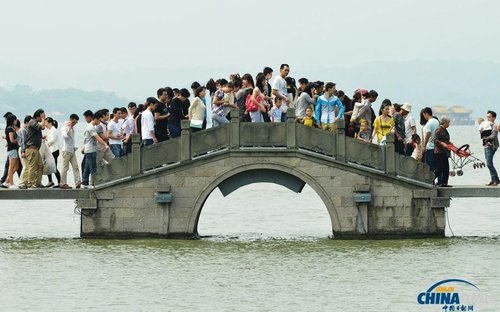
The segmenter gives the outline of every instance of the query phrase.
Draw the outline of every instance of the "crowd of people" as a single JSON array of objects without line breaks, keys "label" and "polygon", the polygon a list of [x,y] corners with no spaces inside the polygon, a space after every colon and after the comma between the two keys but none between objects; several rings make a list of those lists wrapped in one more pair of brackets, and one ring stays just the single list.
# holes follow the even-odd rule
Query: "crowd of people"
[{"label": "crowd of people", "polygon": [[[447,187],[449,170],[448,162],[450,138],[447,129],[451,121],[445,117],[439,121],[433,117],[431,108],[425,107],[420,113],[420,124],[423,128],[422,137],[417,134],[416,121],[411,115],[412,107],[411,103],[398,104],[384,98],[377,114],[373,107],[378,97],[376,90],[356,89],[350,98],[332,82],[310,81],[306,78],[296,79],[289,77],[290,69],[289,64],[281,64],[279,74],[273,79],[273,68],[266,67],[254,77],[250,74],[232,74],[227,81],[224,77],[217,80],[210,79],[204,86],[195,81],[191,85],[191,92],[186,88],[179,89],[168,87],[159,88],[155,97],[148,97],[143,104],[129,103],[127,107],[116,107],[111,112],[105,108],[94,112],[87,110],[82,114],[87,124],[83,133],[84,143],[82,148],[78,149],[75,144],[75,126],[79,121],[79,114],[72,114],[59,126],[57,121],[50,117],[46,118],[44,110],[38,109],[30,116],[25,117],[22,125],[17,117],[9,112],[4,115],[6,123],[4,138],[7,142],[7,160],[0,186],[4,188],[16,187],[14,180],[15,172],[19,175],[18,188],[58,187],[62,189],[70,189],[67,179],[68,169],[72,167],[75,188],[91,187],[91,177],[96,171],[98,165],[104,165],[131,152],[132,134],[140,134],[142,146],[147,146],[181,136],[181,120],[188,120],[192,132],[229,123],[229,113],[233,108],[239,110],[241,122],[285,122],[289,107],[295,109],[297,122],[309,127],[314,127],[333,132],[337,131],[337,120],[344,119],[346,135],[367,143],[386,144],[386,136],[393,133],[395,149],[399,154],[413,157],[428,164],[436,176],[435,185]],[[492,161],[498,146],[498,128],[495,124],[496,114],[490,110],[479,128],[491,177],[490,185],[497,186],[500,182]],[[76,156],[78,152],[82,152],[81,174]],[[42,186],[42,178],[45,173],[48,177],[48,183]],[[62,166],[59,172],[57,165],[59,155],[62,159]],[[57,185],[53,180],[52,173],[57,181]]]}]

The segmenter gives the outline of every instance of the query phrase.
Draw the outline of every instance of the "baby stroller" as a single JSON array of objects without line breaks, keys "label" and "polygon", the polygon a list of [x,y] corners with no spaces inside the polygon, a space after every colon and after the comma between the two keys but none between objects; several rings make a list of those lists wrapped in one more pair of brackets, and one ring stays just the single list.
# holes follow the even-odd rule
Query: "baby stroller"
[{"label": "baby stroller", "polygon": [[473,164],[473,169],[485,167],[485,163],[476,157],[472,156],[472,152],[470,151],[469,144],[465,144],[459,147],[452,144],[448,144],[447,149],[451,151],[450,159],[452,160],[453,164],[453,168],[450,172],[450,176],[463,176],[463,167],[471,163]]}]

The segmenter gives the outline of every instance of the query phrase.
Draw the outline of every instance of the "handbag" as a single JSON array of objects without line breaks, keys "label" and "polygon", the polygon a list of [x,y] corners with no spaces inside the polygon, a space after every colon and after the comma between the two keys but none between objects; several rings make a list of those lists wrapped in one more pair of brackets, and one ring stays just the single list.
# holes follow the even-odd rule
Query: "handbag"
[{"label": "handbag", "polygon": [[43,170],[42,174],[45,175],[56,173],[57,169],[54,157],[47,146],[45,142],[46,141],[42,141],[41,148],[40,146],[39,152],[41,156],[43,165]]},{"label": "handbag", "polygon": [[[252,99],[252,94],[248,94],[245,101],[246,109],[247,111],[251,112],[255,112],[259,110],[259,108],[257,104],[256,105]],[[256,101],[259,102],[260,102],[261,98],[260,95],[256,97]]]},{"label": "handbag", "polygon": [[190,127],[195,128],[201,129],[203,125],[203,120],[191,119],[190,123]]}]

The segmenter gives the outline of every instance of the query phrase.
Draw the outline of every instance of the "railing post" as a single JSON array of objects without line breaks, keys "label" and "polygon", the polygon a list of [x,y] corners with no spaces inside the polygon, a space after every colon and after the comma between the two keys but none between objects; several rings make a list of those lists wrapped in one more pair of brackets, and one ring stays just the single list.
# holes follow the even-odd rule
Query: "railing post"
[{"label": "railing post", "polygon": [[385,172],[388,174],[396,174],[396,158],[397,156],[395,150],[395,144],[394,146],[395,139],[394,134],[389,134],[386,136],[385,155]]},{"label": "railing post", "polygon": [[336,160],[344,162],[346,162],[347,158],[346,157],[346,145],[345,126],[345,122],[343,118],[339,118],[336,122]]},{"label": "railing post", "polygon": [[237,149],[239,148],[240,140],[240,127],[239,122],[240,124],[239,113],[239,109],[233,108],[230,113],[230,119],[231,117],[229,128],[229,148],[232,149]]},{"label": "railing post", "polygon": [[130,169],[131,171],[129,175],[134,176],[138,175],[142,173],[142,151],[140,146],[141,140],[140,135],[134,133],[131,137],[132,143],[131,149],[131,153],[129,156],[131,159]]},{"label": "railing post", "polygon": [[296,132],[296,128],[297,124],[295,116],[295,109],[293,108],[289,108],[286,114],[287,118],[286,125],[286,135],[287,149],[295,149],[297,146]]},{"label": "railing post", "polygon": [[181,156],[181,162],[183,162],[191,159],[191,138],[190,121],[188,120],[181,120],[181,136],[180,140]]}]

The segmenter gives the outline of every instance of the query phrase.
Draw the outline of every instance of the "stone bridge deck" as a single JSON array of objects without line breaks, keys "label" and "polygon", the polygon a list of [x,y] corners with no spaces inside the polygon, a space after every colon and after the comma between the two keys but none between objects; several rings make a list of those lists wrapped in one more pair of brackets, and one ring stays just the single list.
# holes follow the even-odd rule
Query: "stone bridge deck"
[{"label": "stone bridge deck", "polygon": [[450,188],[437,188],[438,194],[441,197],[449,197],[453,198],[466,197],[489,197],[496,198],[500,197],[500,187],[481,186],[469,185],[460,185],[458,186],[454,186]]},{"label": "stone bridge deck", "polygon": [[[49,189],[24,190],[16,189],[0,189],[0,200],[70,200],[82,198],[87,198],[91,195],[93,191],[98,191],[99,189],[103,189],[107,186],[101,186],[94,189],[73,189],[69,190]],[[475,197],[492,198],[496,198],[500,197],[500,187],[475,186],[473,185],[463,185],[450,188],[436,188],[438,198],[439,197],[466,198]]]},{"label": "stone bridge deck", "polygon": [[4,189],[0,190],[0,200],[72,200],[80,198],[87,198],[90,194],[90,190],[84,189],[74,189],[64,190],[49,188],[43,188],[41,189]]}]

